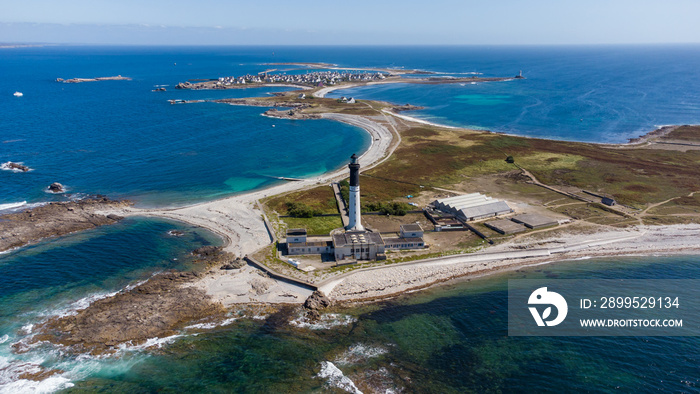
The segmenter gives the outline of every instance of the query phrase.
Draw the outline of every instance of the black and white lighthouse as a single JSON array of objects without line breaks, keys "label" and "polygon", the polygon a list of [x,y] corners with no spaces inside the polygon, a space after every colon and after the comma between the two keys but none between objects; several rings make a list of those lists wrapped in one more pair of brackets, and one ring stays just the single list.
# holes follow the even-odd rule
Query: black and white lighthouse
[{"label": "black and white lighthouse", "polygon": [[353,231],[363,231],[365,230],[361,223],[360,189],[359,182],[359,175],[360,165],[358,162],[358,158],[355,153],[351,157],[351,162],[349,165],[350,172],[349,189],[349,221],[346,230]]}]

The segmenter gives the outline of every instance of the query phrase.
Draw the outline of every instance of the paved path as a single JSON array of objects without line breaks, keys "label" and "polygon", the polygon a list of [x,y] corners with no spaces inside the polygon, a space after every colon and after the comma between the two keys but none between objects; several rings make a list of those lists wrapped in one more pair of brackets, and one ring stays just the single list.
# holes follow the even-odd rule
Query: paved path
[{"label": "paved path", "polygon": [[333,189],[339,211],[343,225],[343,227],[347,227],[349,224],[348,208],[346,205],[341,193],[339,184],[337,182],[333,182],[331,185]]}]

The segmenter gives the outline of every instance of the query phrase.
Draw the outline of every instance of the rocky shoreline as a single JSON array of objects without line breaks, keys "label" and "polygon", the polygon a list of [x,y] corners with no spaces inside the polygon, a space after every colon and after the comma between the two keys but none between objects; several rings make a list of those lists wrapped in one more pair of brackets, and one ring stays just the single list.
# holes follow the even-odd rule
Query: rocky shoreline
[{"label": "rocky shoreline", "polygon": [[409,111],[426,109],[422,106],[417,106],[410,104],[404,104],[406,105],[395,106],[390,110],[394,112],[395,113],[399,113],[405,111]]},{"label": "rocky shoreline", "polygon": [[280,107],[300,109],[309,108],[311,105],[307,103],[302,103],[286,101],[271,101],[259,99],[251,98],[232,98],[228,99],[211,100],[212,102],[221,103],[232,105],[250,106],[261,107]]},{"label": "rocky shoreline", "polygon": [[298,110],[294,109],[282,111],[274,108],[264,112],[263,115],[274,118],[285,119],[299,120],[312,119],[321,119],[321,115],[317,114],[309,114],[303,113]]},{"label": "rocky shoreline", "polygon": [[96,197],[77,201],[63,202],[54,202],[21,212],[0,216],[0,252],[19,247],[38,241],[45,238],[60,236],[75,232],[115,223],[123,218],[113,214],[103,215],[100,211],[127,207],[133,204],[128,201],[119,201],[111,200],[105,197]]},{"label": "rocky shoreline", "polygon": [[114,296],[96,301],[86,308],[78,311],[75,315],[54,317],[36,327],[36,333],[27,343],[19,342],[13,345],[15,351],[19,353],[29,349],[31,344],[44,341],[69,347],[75,353],[106,354],[115,352],[120,345],[140,345],[152,338],[162,338],[175,335],[178,328],[182,328],[186,323],[206,318],[211,320],[220,319],[225,313],[223,306],[213,302],[205,292],[194,287],[181,286],[201,276],[195,272],[166,272],[155,276],[143,284],[132,289],[123,291]]},{"label": "rocky shoreline", "polygon": [[667,135],[681,127],[684,127],[681,125],[672,125],[670,126],[663,126],[656,129],[638,137],[628,139],[628,144],[641,144],[657,138],[663,137]]},{"label": "rocky shoreline", "polygon": [[[128,287],[115,295],[95,301],[85,308],[68,315],[54,316],[32,328],[32,335],[25,340],[14,343],[12,347],[16,353],[27,352],[35,343],[46,342],[63,346],[74,354],[87,353],[94,355],[112,354],[125,347],[140,346],[148,347],[148,340],[162,339],[177,335],[190,328],[200,326],[215,326],[230,317],[230,310],[221,302],[216,300],[204,289],[193,284],[218,271],[239,271],[247,264],[221,247],[205,246],[191,252],[198,259],[194,262],[198,267],[196,271],[182,272],[173,270],[155,275],[143,283],[133,287]],[[330,306],[332,302],[322,293],[316,290],[303,304],[306,318],[312,321],[320,318],[320,311]],[[234,308],[240,315],[252,310],[254,314],[275,312],[284,306],[260,305],[242,304]],[[260,291],[253,279],[252,291]]]}]

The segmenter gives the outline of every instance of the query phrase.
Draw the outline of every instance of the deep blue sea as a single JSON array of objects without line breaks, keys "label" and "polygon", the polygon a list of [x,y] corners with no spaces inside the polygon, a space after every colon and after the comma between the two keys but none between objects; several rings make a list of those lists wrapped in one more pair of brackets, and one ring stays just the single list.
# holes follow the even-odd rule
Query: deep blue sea
[{"label": "deep blue sea", "polygon": [[[335,91],[332,96],[351,96],[426,106],[409,114],[434,122],[537,137],[597,142],[623,142],[665,124],[700,123],[700,46],[514,47],[68,47],[0,49],[0,162],[19,161],[33,169],[26,174],[0,170],[0,204],[39,203],[96,194],[132,199],[142,206],[174,206],[213,199],[273,184],[273,176],[305,177],[344,166],[352,153],[365,150],[370,141],[364,130],[326,120],[286,121],[259,116],[265,110],[209,103],[171,106],[167,100],[259,96],[284,89],[274,88],[222,91],[177,91],[174,85],[185,80],[254,73],[270,68],[268,62],[326,62],[357,68],[392,67],[433,71],[446,75],[515,76],[521,69],[526,79],[495,83],[440,85],[399,84]],[[0,255],[0,393],[34,389],[45,393],[67,388],[108,392],[315,392],[332,390],[328,379],[317,377],[324,361],[331,361],[364,392],[600,392],[697,392],[700,378],[700,342],[696,337],[518,338],[507,336],[507,279],[515,277],[606,278],[700,278],[700,257],[637,257],[569,262],[445,286],[387,302],[341,310],[353,323],[315,330],[274,324],[275,320],[241,319],[206,333],[186,334],[167,343],[155,354],[132,348],[108,358],[69,355],[52,346],[40,346],[25,354],[13,353],[11,344],[25,337],[28,328],[50,315],[69,312],[164,269],[190,269],[189,251],[199,246],[220,243],[219,238],[198,228],[163,220],[129,219],[119,224],[51,240]],[[18,378],[34,364],[65,372],[34,383]],[[62,84],[54,79],[120,75],[134,80]],[[56,180],[69,188],[67,195],[48,195],[44,189]],[[167,234],[174,228],[186,233],[179,239]],[[151,92],[156,86],[165,86],[167,92]],[[286,72],[305,72],[290,66]]]}]

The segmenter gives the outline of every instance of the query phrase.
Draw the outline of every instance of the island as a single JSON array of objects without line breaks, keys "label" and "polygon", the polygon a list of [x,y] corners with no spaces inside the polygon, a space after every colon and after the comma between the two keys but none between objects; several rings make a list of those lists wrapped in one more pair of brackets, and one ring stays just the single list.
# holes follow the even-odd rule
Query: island
[{"label": "island", "polygon": [[57,77],[56,82],[69,83],[74,83],[93,82],[99,81],[122,80],[133,80],[128,77],[124,77],[120,75],[116,76],[105,77],[87,78],[72,78],[68,79],[58,78]]},{"label": "island", "polygon": [[248,74],[240,76],[225,76],[207,80],[191,80],[177,84],[176,89],[206,90],[215,89],[236,89],[252,87],[277,86],[287,86],[308,89],[325,88],[313,94],[321,97],[332,89],[345,88],[367,85],[393,83],[430,84],[492,82],[507,81],[517,79],[526,79],[520,74],[514,77],[482,77],[475,75],[467,77],[456,77],[444,75],[439,75],[415,77],[414,75],[426,75],[435,73],[417,70],[381,69],[363,69],[339,68],[321,63],[288,63],[306,67],[307,73],[291,74],[279,73],[277,69],[266,70],[256,74]]},{"label": "island", "polygon": [[[148,338],[168,336],[191,323],[214,324],[225,320],[227,311],[244,315],[294,306],[309,320],[323,318],[323,309],[393,297],[457,278],[470,278],[533,265],[586,257],[637,254],[700,253],[700,191],[695,180],[700,178],[700,125],[667,126],[626,144],[599,144],[548,140],[437,125],[405,115],[417,107],[369,100],[332,99],[324,96],[332,90],[381,82],[393,76],[358,73],[360,79],[335,82],[267,81],[237,84],[249,86],[295,82],[301,90],[276,94],[272,97],[212,100],[218,104],[268,107],[264,115],[312,122],[316,119],[328,119],[360,127],[369,133],[372,142],[368,150],[353,156],[348,167],[307,179],[281,179],[279,184],[266,189],[179,208],[142,209],[126,204],[108,204],[90,213],[113,219],[136,216],[161,217],[204,227],[223,237],[223,247],[193,252],[202,263],[194,273],[164,273],[139,286],[100,301],[72,316],[57,316],[37,326],[35,338],[98,353],[111,352],[123,343],[142,343]],[[228,89],[226,76],[205,82],[181,83],[183,89]],[[139,319],[117,319],[108,331],[99,329],[110,322],[94,316],[115,316],[132,309]],[[23,220],[6,221],[4,232],[11,233]],[[37,230],[24,243],[46,236]],[[42,231],[57,221],[46,218]],[[365,245],[346,254],[347,248],[355,244]],[[476,79],[483,82],[521,79]],[[182,101],[193,106],[206,100]],[[33,212],[27,210],[22,218],[32,218]],[[450,78],[433,83],[453,83]],[[13,241],[4,248],[23,244]]]}]

